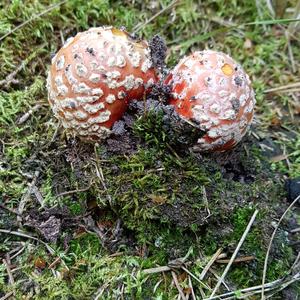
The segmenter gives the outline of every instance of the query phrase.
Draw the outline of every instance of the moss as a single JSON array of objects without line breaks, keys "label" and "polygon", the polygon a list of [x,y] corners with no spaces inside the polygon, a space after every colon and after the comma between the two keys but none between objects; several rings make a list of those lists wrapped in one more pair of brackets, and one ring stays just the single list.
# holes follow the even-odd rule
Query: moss
[{"label": "moss", "polygon": [[152,145],[156,148],[165,148],[168,141],[169,141],[165,131],[162,130],[163,120],[163,114],[162,110],[157,113],[151,110],[147,112],[147,115],[141,116],[134,124],[134,129],[133,127],[134,132],[144,140],[148,145]]},{"label": "moss", "polygon": [[[116,219],[122,219],[122,233],[129,241],[120,244],[121,256],[112,257],[101,245],[97,236],[90,234],[79,235],[77,228],[66,252],[61,241],[55,247],[55,255],[51,257],[44,247],[28,240],[25,250],[12,262],[23,269],[14,272],[18,300],[31,294],[34,299],[90,299],[99,289],[103,288],[103,299],[116,299],[123,294],[124,299],[174,299],[179,292],[172,284],[170,273],[145,275],[140,270],[166,264],[171,260],[189,254],[189,270],[198,277],[212,255],[221,247],[230,254],[235,248],[255,208],[260,212],[240,252],[241,255],[255,255],[255,261],[245,264],[237,264],[232,267],[226,279],[237,289],[260,283],[264,257],[272,228],[269,224],[280,215],[282,206],[286,207],[283,183],[286,176],[299,177],[299,123],[296,106],[289,93],[264,93],[270,87],[282,86],[298,80],[299,72],[291,72],[290,59],[285,47],[286,43],[285,30],[288,25],[242,25],[255,20],[270,19],[266,5],[262,5],[259,16],[255,2],[218,1],[183,1],[163,12],[171,1],[123,1],[94,0],[90,1],[75,0],[67,2],[32,20],[3,39],[0,44],[0,82],[22,65],[9,84],[1,83],[0,100],[0,202],[11,208],[17,209],[37,170],[39,174],[35,184],[47,206],[57,205],[68,206],[73,216],[85,214],[87,205],[96,221],[115,223]],[[136,149],[127,155],[108,154],[104,145],[98,148],[96,156],[92,147],[71,139],[67,141],[48,107],[45,83],[47,69],[51,57],[60,47],[63,40],[79,31],[104,24],[125,25],[130,32],[140,27],[139,34],[147,39],[158,33],[165,38],[169,49],[167,59],[168,67],[175,65],[179,58],[193,50],[211,48],[229,53],[242,64],[252,79],[257,98],[256,115],[258,121],[254,130],[259,139],[250,137],[233,151],[225,154],[197,155],[178,145],[163,128],[163,115],[150,113],[135,122],[133,132]],[[43,11],[58,1],[5,1],[0,2],[0,37]],[[268,282],[286,275],[294,255],[283,226],[276,236],[267,272]],[[268,139],[280,153],[288,153],[289,164],[285,160],[269,163],[270,157],[260,150]],[[33,263],[36,256],[44,258],[48,265],[60,255],[70,270],[62,264],[56,265],[57,277],[48,269],[38,270]],[[1,228],[18,229],[14,215],[0,208]],[[16,237],[2,234],[0,256],[15,248]],[[14,287],[7,284],[6,271],[0,265],[0,298]],[[107,190],[97,175],[95,164],[97,158],[102,168]],[[300,60],[297,45],[292,39],[290,46],[296,63]],[[17,121],[36,105],[40,106],[21,125]],[[181,287],[187,287],[187,278],[177,269]],[[213,287],[215,280],[209,273],[203,281]],[[85,189],[89,187],[86,191],[73,193],[57,198],[60,193]],[[36,204],[33,194],[25,209],[33,208]],[[200,295],[198,282],[192,281],[196,294]],[[223,267],[215,264],[216,273],[221,274]],[[251,41],[251,48],[244,48],[246,38]],[[30,235],[36,234],[24,225]],[[228,20],[239,26],[228,25]],[[292,17],[287,11],[285,18]],[[95,209],[96,200],[100,208]]]},{"label": "moss", "polygon": [[[184,159],[177,158],[167,153],[158,151],[152,148],[148,149],[141,149],[134,155],[128,158],[125,162],[123,158],[112,159],[111,164],[117,167],[117,172],[107,163],[104,171],[104,175],[108,183],[109,193],[112,197],[117,209],[119,208],[122,218],[131,229],[139,227],[145,220],[158,219],[167,221],[172,216],[168,216],[163,211],[167,209],[176,210],[176,206],[186,206],[188,210],[197,209],[203,209],[204,205],[201,201],[202,191],[201,187],[207,184],[210,180],[203,172],[202,167],[196,167],[195,163],[192,158]],[[181,224],[187,227],[189,224]],[[178,166],[182,167],[179,170]]]}]

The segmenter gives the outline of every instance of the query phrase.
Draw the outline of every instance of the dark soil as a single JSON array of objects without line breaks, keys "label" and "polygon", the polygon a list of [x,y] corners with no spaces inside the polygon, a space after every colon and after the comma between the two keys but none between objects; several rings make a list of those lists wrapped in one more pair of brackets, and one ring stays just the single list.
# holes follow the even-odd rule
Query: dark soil
[{"label": "dark soil", "polygon": [[151,52],[151,54],[152,62],[155,68],[159,70],[163,73],[165,73],[166,69],[166,63],[165,65],[167,51],[167,47],[164,40],[161,36],[157,35],[156,35],[149,41],[149,45]]}]

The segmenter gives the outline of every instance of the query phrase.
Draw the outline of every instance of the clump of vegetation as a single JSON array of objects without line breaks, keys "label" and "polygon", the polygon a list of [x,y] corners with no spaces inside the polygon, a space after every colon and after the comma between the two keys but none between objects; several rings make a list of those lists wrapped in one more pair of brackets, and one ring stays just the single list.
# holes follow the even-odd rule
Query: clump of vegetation
[{"label": "clump of vegetation", "polygon": [[[263,4],[210,1],[200,4],[194,1],[134,1],[111,1],[101,0],[85,1],[78,0],[66,2],[46,1],[5,1],[0,4],[0,124],[0,257],[3,262],[0,266],[0,297],[6,295],[17,298],[30,297],[34,299],[123,299],[175,299],[180,291],[192,299],[192,290],[199,299],[210,296],[256,209],[258,214],[237,256],[245,261],[233,263],[224,282],[237,295],[245,295],[242,289],[261,284],[267,248],[276,223],[288,205],[283,181],[288,177],[294,178],[300,175],[299,163],[300,159],[299,106],[296,100],[299,90],[289,88],[288,84],[297,82],[299,75],[299,43],[296,27],[298,23],[286,21],[299,13],[296,1],[286,1],[286,7],[274,7],[275,15]],[[149,111],[135,120],[123,139],[116,137],[101,145],[84,144],[76,139],[68,139],[52,114],[47,102],[46,73],[51,57],[61,46],[64,39],[90,27],[107,24],[124,27],[148,39],[157,34],[164,37],[168,46],[167,63],[170,68],[179,58],[193,50],[209,48],[226,52],[242,64],[252,78],[257,100],[256,117],[252,133],[233,151],[216,154],[196,154],[184,143],[177,143],[164,125],[163,115]],[[274,298],[293,297],[300,290],[296,284],[288,286],[284,291],[279,291],[298,271],[291,267],[296,259],[297,243],[291,242],[298,236],[288,231],[298,226],[297,210],[291,209],[278,230],[272,245],[266,276],[268,282],[283,278],[266,293],[277,293]],[[203,270],[216,253],[220,254],[204,275]],[[120,151],[111,151],[117,140]],[[225,293],[225,287],[221,286],[217,293]]]}]

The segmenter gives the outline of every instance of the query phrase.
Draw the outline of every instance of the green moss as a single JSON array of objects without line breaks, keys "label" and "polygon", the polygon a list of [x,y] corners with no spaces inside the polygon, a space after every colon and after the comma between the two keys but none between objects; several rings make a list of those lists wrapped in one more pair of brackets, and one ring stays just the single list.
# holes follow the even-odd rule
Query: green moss
[{"label": "green moss", "polygon": [[163,113],[161,110],[157,115],[154,111],[149,111],[146,116],[143,116],[138,119],[134,124],[134,132],[144,140],[148,145],[152,145],[157,149],[162,148],[166,148],[166,142],[169,142],[166,133],[162,128],[163,122]]},{"label": "green moss", "polygon": [[[257,259],[250,263],[233,265],[226,279],[234,286],[240,288],[260,283],[267,242],[269,241],[271,220],[278,219],[277,208],[282,206],[285,195],[283,187],[284,176],[300,177],[300,146],[299,123],[294,111],[294,99],[285,93],[264,93],[269,88],[297,82],[300,73],[291,71],[290,58],[286,48],[285,24],[279,26],[241,25],[246,22],[271,18],[265,3],[261,7],[259,16],[255,1],[215,1],[182,1],[170,9],[150,19],[170,4],[172,0],[156,1],[118,1],[99,0],[87,1],[79,0],[67,2],[30,21],[33,16],[46,11],[48,7],[59,1],[5,1],[0,2],[0,37],[24,22],[29,22],[0,41],[0,82],[23,64],[21,70],[13,76],[16,81],[0,87],[0,202],[11,208],[17,208],[35,173],[39,171],[36,185],[47,205],[67,205],[74,216],[84,214],[86,202],[98,201],[101,212],[100,221],[121,219],[124,234],[131,237],[130,242],[121,246],[123,253],[120,257],[110,257],[95,235],[88,234],[72,239],[67,253],[59,242],[55,249],[55,256],[51,257],[44,247],[32,243],[12,262],[23,269],[14,273],[18,300],[33,292],[35,299],[91,299],[99,288],[103,288],[102,299],[116,299],[123,294],[125,299],[175,299],[179,291],[173,287],[170,273],[143,275],[140,270],[166,264],[169,260],[190,254],[188,268],[198,277],[212,255],[221,247],[230,253],[234,250],[256,207],[260,212],[240,251],[241,255],[254,255]],[[54,135],[58,125],[47,104],[46,75],[51,56],[61,47],[62,41],[78,31],[105,24],[125,25],[130,32],[139,27],[141,36],[149,38],[158,33],[164,37],[169,48],[167,60],[169,66],[175,65],[181,57],[193,50],[211,48],[228,53],[240,62],[252,79],[257,98],[256,115],[258,121],[254,130],[259,136],[271,137],[280,151],[288,154],[288,161],[273,162],[270,168],[260,149],[263,139],[258,141],[251,139],[235,151],[239,154],[226,164],[220,156],[204,155],[200,158],[178,151],[162,127],[162,115],[149,113],[134,124],[134,134],[143,141],[135,154],[124,156],[105,156],[105,148],[97,149],[107,189],[104,188],[95,171],[94,152],[66,143],[61,129]],[[282,228],[276,236],[267,273],[268,282],[286,275],[294,255]],[[49,265],[58,256],[62,257],[69,269],[62,264],[56,266],[59,276],[55,277],[49,269],[36,270],[33,261],[35,256],[42,256]],[[0,264],[0,298],[14,287],[7,284],[6,270]],[[1,251],[5,252],[15,248],[14,236],[6,235],[1,238]],[[15,216],[5,214],[1,216],[3,228],[14,228]],[[37,104],[41,106],[21,125],[17,121]],[[293,39],[290,44],[295,63],[299,61],[298,45]],[[76,192],[57,198],[57,194],[87,188],[91,184],[89,191]],[[208,274],[204,281],[213,287],[214,279]],[[197,281],[193,282],[196,295],[200,295]],[[246,49],[244,45],[246,39],[251,40],[251,47]],[[215,264],[216,271],[220,274],[224,268]],[[183,278],[180,284],[186,288],[188,280]],[[273,126],[274,119],[280,119],[280,126]],[[36,204],[31,197],[27,209]],[[228,20],[239,26],[230,27]],[[295,1],[289,1],[291,11]],[[288,11],[284,17],[293,17]]]}]

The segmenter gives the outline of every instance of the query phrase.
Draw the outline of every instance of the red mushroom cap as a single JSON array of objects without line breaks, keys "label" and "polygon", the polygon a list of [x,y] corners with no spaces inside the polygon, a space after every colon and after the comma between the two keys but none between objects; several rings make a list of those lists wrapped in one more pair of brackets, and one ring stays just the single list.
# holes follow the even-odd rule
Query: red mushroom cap
[{"label": "red mushroom cap", "polygon": [[76,135],[88,139],[97,139],[106,137],[115,121],[119,120],[127,108],[129,100],[141,98],[147,88],[157,81],[157,76],[151,62],[150,51],[147,42],[132,39],[128,33],[111,27],[90,28],[88,31],[79,33],[74,37],[69,38],[53,59],[47,82],[49,101],[55,116],[62,121],[63,126]]},{"label": "red mushroom cap", "polygon": [[238,143],[245,134],[251,123],[253,118],[253,111],[255,103],[255,97],[249,77],[244,71],[241,66],[230,57],[223,53],[209,50],[196,52],[191,55],[182,59],[167,77],[165,83],[171,85],[172,93],[170,104],[174,105],[177,113],[185,119],[192,121],[199,125],[199,128],[205,132],[204,136],[198,140],[197,147],[201,151],[222,151],[230,149]]}]

